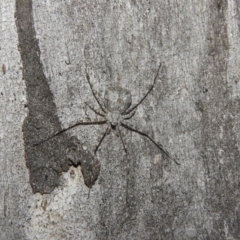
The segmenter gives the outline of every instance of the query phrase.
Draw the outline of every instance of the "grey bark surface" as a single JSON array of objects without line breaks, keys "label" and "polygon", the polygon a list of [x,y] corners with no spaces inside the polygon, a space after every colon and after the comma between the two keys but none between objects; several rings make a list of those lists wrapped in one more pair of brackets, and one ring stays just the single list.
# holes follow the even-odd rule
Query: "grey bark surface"
[{"label": "grey bark surface", "polygon": [[[240,147],[240,44],[240,7],[238,1],[211,0],[207,1],[84,1],[0,0],[0,139],[0,239],[191,239],[240,239],[240,157],[239,153]],[[37,147],[31,144],[46,138],[55,132],[68,127],[79,121],[100,121],[101,117],[96,115],[84,102],[98,108],[86,77],[86,69],[96,93],[102,104],[106,89],[112,85],[130,90],[134,105],[142,98],[152,84],[161,61],[162,67],[153,90],[137,109],[136,114],[128,121],[131,126],[141,129],[163,145],[166,150],[179,161],[180,167],[169,159],[148,138],[121,127],[122,137],[129,152],[125,153],[120,137],[113,131],[105,137],[96,155],[94,150],[106,129],[105,125],[82,125],[65,132]],[[69,148],[78,149],[78,153],[69,151]],[[91,187],[90,196],[87,185]]]}]

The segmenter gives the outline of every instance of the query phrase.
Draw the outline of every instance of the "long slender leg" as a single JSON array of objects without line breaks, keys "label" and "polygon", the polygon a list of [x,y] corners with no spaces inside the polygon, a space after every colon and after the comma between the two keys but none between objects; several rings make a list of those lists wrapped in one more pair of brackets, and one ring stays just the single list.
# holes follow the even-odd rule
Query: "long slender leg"
[{"label": "long slender leg", "polygon": [[103,135],[95,149],[94,151],[95,155],[96,153],[104,139],[108,133],[109,127],[110,126],[108,126],[105,131]]},{"label": "long slender leg", "polygon": [[99,112],[92,107],[92,106],[85,102],[86,105],[94,112],[98,115],[99,115],[103,117],[105,117],[105,115]]},{"label": "long slender leg", "polygon": [[90,192],[91,188],[89,188],[88,193],[88,200],[90,197]]},{"label": "long slender leg", "polygon": [[89,74],[88,75],[87,71],[86,69],[86,74],[87,80],[89,84],[93,95],[98,104],[104,113],[106,113],[106,112],[101,104],[94,91],[93,88],[92,83],[91,85]]},{"label": "long slender leg", "polygon": [[159,143],[156,143],[153,138],[152,138],[145,133],[129,126],[123,123],[121,123],[121,127],[122,126],[127,129],[137,133],[146,137],[156,145],[163,153],[171,159],[178,165],[180,165],[176,160],[172,158],[168,152],[169,151],[164,150],[163,146]]},{"label": "long slender leg", "polygon": [[129,120],[130,119],[135,115],[136,111],[134,111],[130,114],[128,115],[130,116],[126,116],[122,118],[125,120]]},{"label": "long slender leg", "polygon": [[88,122],[79,122],[69,127],[63,129],[49,137],[44,140],[41,141],[32,145],[37,146],[57,136],[67,131],[68,130],[80,125],[99,125],[104,124],[108,121],[105,120],[104,121]]},{"label": "long slender leg", "polygon": [[124,150],[127,154],[127,149],[126,149],[124,141],[119,127],[117,127],[117,130],[119,134],[120,138],[124,148]]},{"label": "long slender leg", "polygon": [[158,70],[153,82],[152,86],[150,87],[148,91],[144,96],[139,102],[124,113],[124,115],[127,115],[128,114],[138,107],[144,100],[149,94],[153,89],[156,82],[156,80],[158,76],[161,66],[162,66],[160,62],[160,64]]}]

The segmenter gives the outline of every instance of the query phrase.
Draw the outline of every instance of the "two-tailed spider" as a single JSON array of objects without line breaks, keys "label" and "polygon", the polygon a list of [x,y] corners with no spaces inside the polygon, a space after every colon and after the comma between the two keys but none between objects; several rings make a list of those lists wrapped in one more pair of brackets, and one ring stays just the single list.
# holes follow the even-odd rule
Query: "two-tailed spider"
[{"label": "two-tailed spider", "polygon": [[37,144],[38,145],[50,139],[55,137],[60,134],[68,130],[80,125],[100,125],[107,124],[107,127],[104,133],[96,147],[94,152],[96,153],[107,134],[109,134],[111,130],[117,131],[123,145],[125,152],[127,151],[121,132],[120,127],[124,128],[142,135],[147,138],[159,148],[165,155],[171,159],[178,165],[180,164],[173,158],[170,155],[163,147],[160,143],[158,143],[151,137],[147,134],[141,131],[126,124],[125,121],[131,119],[134,115],[138,106],[143,102],[153,89],[155,84],[161,68],[161,63],[158,68],[157,73],[154,78],[152,85],[147,92],[143,97],[138,103],[131,107],[132,101],[132,96],[130,91],[126,89],[119,87],[108,87],[105,92],[104,100],[104,104],[102,104],[96,94],[90,81],[89,75],[86,70],[86,77],[91,89],[93,95],[101,110],[97,110],[93,107],[86,103],[89,108],[98,115],[104,119],[101,121],[94,121],[84,122],[80,121],[69,127],[63,129]]}]

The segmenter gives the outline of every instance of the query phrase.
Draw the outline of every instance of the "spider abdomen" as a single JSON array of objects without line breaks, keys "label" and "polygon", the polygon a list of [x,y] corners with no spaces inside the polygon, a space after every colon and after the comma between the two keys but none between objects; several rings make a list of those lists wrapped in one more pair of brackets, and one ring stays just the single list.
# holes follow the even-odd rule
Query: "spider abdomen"
[{"label": "spider abdomen", "polygon": [[116,112],[123,113],[131,106],[132,100],[132,96],[130,91],[126,89],[119,87],[109,87],[105,92],[104,100],[104,104],[105,108],[111,112]]}]

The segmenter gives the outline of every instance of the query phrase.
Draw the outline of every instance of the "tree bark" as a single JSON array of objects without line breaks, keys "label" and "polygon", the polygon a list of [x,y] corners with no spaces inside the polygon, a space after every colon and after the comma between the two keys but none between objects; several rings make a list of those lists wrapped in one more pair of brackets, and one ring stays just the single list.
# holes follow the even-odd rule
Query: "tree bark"
[{"label": "tree bark", "polygon": [[[99,1],[58,1],[24,0],[9,1],[1,0],[0,67],[0,211],[0,239],[195,239],[240,239],[240,165],[239,161],[240,137],[240,84],[239,80],[240,48],[239,42],[240,6],[237,1],[224,0],[196,1]],[[81,122],[102,122],[104,118],[95,113],[88,105],[93,106],[98,112],[102,110],[97,101],[104,107],[105,90],[128,88],[132,97],[132,106],[138,103],[155,82],[154,87],[136,109],[135,115],[124,123],[131,127],[120,126],[121,135],[113,126],[108,134],[106,124],[85,125]],[[121,97],[120,109],[129,103]],[[94,151],[101,139],[103,140],[95,155]],[[162,144],[164,150],[159,149],[156,144]],[[65,131],[76,123],[81,124]],[[129,97],[129,92],[120,90]]]}]

